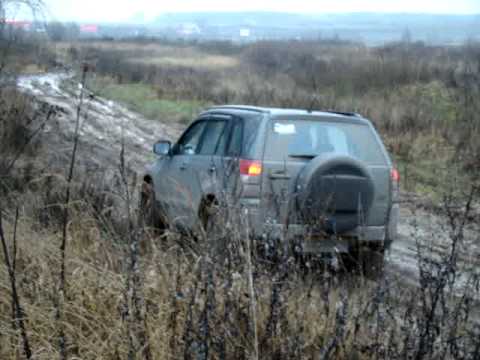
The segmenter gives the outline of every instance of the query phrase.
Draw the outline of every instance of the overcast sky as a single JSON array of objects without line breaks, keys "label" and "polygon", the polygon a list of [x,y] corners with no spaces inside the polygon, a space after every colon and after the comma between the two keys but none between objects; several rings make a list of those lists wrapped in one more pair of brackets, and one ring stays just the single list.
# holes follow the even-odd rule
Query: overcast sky
[{"label": "overcast sky", "polygon": [[142,12],[148,20],[163,12],[192,11],[273,11],[307,13],[358,12],[404,12],[427,13],[456,14],[467,14],[480,13],[480,0],[346,0],[220,0],[89,0],[44,0],[48,8],[47,17],[60,20],[95,21],[104,21],[111,22],[128,20]]}]

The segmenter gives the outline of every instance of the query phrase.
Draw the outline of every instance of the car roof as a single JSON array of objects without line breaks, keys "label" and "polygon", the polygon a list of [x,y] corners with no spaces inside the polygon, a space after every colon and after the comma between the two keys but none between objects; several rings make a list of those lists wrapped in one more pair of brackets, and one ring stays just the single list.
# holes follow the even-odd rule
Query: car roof
[{"label": "car roof", "polygon": [[288,108],[262,107],[245,105],[223,105],[219,106],[215,106],[207,109],[203,114],[216,112],[229,113],[233,113],[240,114],[238,113],[251,114],[267,114],[273,117],[282,116],[302,116],[323,117],[343,119],[351,121],[354,119],[361,121],[367,121],[361,115],[351,112],[345,112],[317,110],[296,109]]}]

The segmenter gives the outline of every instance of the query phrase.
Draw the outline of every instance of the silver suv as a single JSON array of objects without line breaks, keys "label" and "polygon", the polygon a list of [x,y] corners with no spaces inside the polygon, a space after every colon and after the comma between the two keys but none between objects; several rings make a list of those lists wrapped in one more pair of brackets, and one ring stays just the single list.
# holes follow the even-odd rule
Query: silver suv
[{"label": "silver suv", "polygon": [[357,260],[361,248],[374,249],[383,254],[384,247],[396,238],[399,208],[397,203],[399,177],[381,140],[370,121],[357,114],[240,106],[216,106],[202,113],[185,131],[176,144],[161,140],[154,145],[154,151],[159,157],[145,174],[142,189],[142,205],[152,223],[158,227],[172,227],[185,231],[193,231],[197,226],[205,225],[205,215],[213,205],[223,204],[226,196],[248,213],[250,224],[250,235],[260,239],[264,238],[300,239],[301,252],[314,253],[337,252]]}]

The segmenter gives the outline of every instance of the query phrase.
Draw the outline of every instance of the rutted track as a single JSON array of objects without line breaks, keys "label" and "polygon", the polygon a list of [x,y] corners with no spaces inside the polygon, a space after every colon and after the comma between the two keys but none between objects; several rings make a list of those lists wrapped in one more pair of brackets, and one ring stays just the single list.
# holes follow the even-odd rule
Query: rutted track
[{"label": "rutted track", "polygon": [[[452,228],[446,215],[429,210],[427,210],[414,200],[402,202],[400,225],[399,223],[399,239],[392,246],[387,256],[389,264],[391,265],[391,270],[405,275],[409,282],[415,282],[419,275],[418,271],[417,244],[427,248],[426,252],[433,257],[445,256],[449,252],[454,234]],[[458,245],[458,249],[460,270],[475,264],[477,268],[477,272],[480,271],[480,231],[479,224],[473,223],[468,223],[465,227],[464,236]],[[467,279],[466,275],[460,272],[459,279],[459,284]]]}]

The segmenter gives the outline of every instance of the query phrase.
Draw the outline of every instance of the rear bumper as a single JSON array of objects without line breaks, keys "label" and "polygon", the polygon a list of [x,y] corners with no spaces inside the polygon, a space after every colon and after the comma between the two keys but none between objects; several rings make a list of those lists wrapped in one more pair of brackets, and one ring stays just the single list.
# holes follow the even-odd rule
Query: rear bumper
[{"label": "rear bumper", "polygon": [[309,234],[308,229],[303,225],[292,224],[287,227],[280,224],[273,224],[268,231],[264,232],[264,236],[277,239],[285,239],[289,240],[300,241],[304,252],[311,253],[346,252],[352,247],[360,245],[364,245],[383,244],[386,239],[386,226],[366,226],[357,228],[337,236]]},{"label": "rear bumper", "polygon": [[[340,238],[355,239],[362,241],[373,241],[378,242],[385,241],[386,230],[385,226],[365,226],[363,227],[357,227],[357,228],[337,236]],[[270,228],[264,234],[277,238],[292,238],[310,236],[307,227],[303,225],[291,224],[287,228],[281,224],[273,224],[267,227]]]},{"label": "rear bumper", "polygon": [[248,208],[249,228],[253,236],[257,238],[271,239],[302,240],[304,252],[348,252],[351,247],[359,245],[366,245],[383,244],[387,245],[397,237],[397,228],[399,213],[399,209],[398,204],[394,204],[391,210],[388,223],[384,226],[361,226],[337,236],[319,236],[315,234],[311,234],[307,226],[300,224],[290,224],[286,226],[282,224],[263,219],[258,208]]}]

